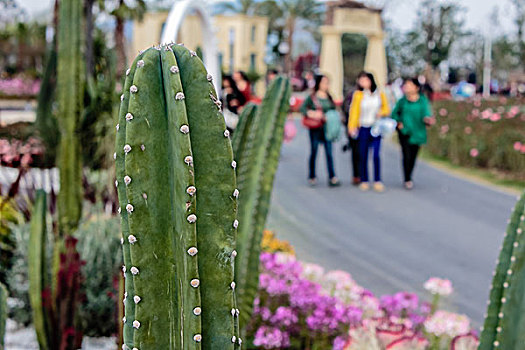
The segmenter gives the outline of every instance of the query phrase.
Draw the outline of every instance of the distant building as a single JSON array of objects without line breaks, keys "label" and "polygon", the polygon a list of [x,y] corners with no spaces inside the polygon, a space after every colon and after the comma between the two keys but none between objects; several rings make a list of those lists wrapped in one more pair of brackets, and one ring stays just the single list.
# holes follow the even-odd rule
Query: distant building
[{"label": "distant building", "polygon": [[[239,70],[247,72],[255,72],[263,76],[267,69],[264,59],[266,51],[266,45],[268,29],[268,19],[264,17],[240,15],[219,15],[213,17],[213,23],[216,30],[216,37],[219,53],[219,60],[222,70],[227,74]],[[142,21],[133,23],[130,51],[128,55],[130,61],[135,57],[138,51],[159,42],[164,25],[168,16],[168,12],[150,12],[145,14]],[[203,41],[199,18],[195,14],[186,17],[178,35],[176,43],[183,43],[187,47],[198,52],[203,48]],[[256,94],[262,95],[264,88],[264,79],[260,79],[255,88]]]}]

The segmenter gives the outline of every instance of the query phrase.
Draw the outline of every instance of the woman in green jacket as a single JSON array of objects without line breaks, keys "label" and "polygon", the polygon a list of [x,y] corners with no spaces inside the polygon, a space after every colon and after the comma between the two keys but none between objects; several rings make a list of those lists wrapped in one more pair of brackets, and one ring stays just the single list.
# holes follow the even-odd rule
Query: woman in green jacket
[{"label": "woman in green jacket", "polygon": [[412,78],[404,80],[403,89],[404,95],[397,103],[392,113],[392,118],[397,121],[398,134],[402,152],[402,156],[404,176],[404,185],[406,189],[413,189],[412,173],[415,166],[417,155],[421,145],[425,144],[427,140],[427,133],[426,128],[434,123],[431,107],[429,101],[421,92],[421,86],[417,78]]}]

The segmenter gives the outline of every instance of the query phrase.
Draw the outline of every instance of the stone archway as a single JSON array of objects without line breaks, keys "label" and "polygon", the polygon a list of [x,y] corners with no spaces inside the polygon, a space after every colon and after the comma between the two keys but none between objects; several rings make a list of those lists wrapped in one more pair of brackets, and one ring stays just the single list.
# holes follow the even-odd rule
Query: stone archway
[{"label": "stone archway", "polygon": [[220,93],[221,81],[221,73],[219,65],[217,45],[213,29],[211,17],[206,9],[200,2],[193,0],[181,0],[174,3],[170,11],[161,36],[161,44],[165,44],[175,42],[185,17],[192,12],[196,13],[200,20],[202,25],[202,35],[204,44],[202,48],[203,54],[203,61],[208,71],[213,77],[213,83],[217,92]]},{"label": "stone archway", "polygon": [[331,82],[333,96],[335,100],[341,100],[344,98],[343,93],[343,80],[344,74],[341,39],[343,34],[348,33],[357,33],[365,35],[368,40],[364,69],[373,73],[379,86],[384,86],[387,81],[387,64],[385,47],[383,41],[384,36],[381,15],[382,10],[369,8],[358,2],[351,0],[341,0],[328,3],[328,8],[326,24],[321,26],[322,42],[320,60],[320,70],[329,77]]}]

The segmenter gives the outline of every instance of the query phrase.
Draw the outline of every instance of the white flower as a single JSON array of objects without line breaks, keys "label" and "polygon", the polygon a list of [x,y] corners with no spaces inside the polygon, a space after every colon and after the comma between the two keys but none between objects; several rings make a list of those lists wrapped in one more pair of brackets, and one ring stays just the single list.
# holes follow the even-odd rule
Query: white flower
[{"label": "white flower", "polygon": [[451,294],[453,290],[452,284],[450,280],[437,278],[433,277],[431,278],[425,282],[424,287],[427,290],[431,293],[443,296],[447,296]]}]

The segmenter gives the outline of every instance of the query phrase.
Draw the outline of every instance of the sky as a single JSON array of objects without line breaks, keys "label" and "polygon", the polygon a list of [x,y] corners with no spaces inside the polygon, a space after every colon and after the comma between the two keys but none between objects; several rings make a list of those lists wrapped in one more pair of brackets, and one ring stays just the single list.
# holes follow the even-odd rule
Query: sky
[{"label": "sky", "polygon": [[[469,29],[478,30],[485,34],[489,31],[493,34],[497,32],[507,32],[511,30],[512,26],[511,20],[502,20],[506,18],[512,18],[512,14],[509,5],[509,0],[458,0],[458,2],[467,9],[466,15],[466,24]],[[415,18],[417,6],[413,3],[417,3],[421,0],[385,0],[381,1],[387,5],[386,18],[392,21],[393,25],[399,29],[406,30],[411,28]],[[39,15],[50,9],[54,0],[18,0],[19,4],[27,9],[28,13],[32,15]],[[488,18],[496,5],[499,5],[500,11],[501,28],[496,29],[489,26]],[[395,7],[390,5],[395,3]]]}]

